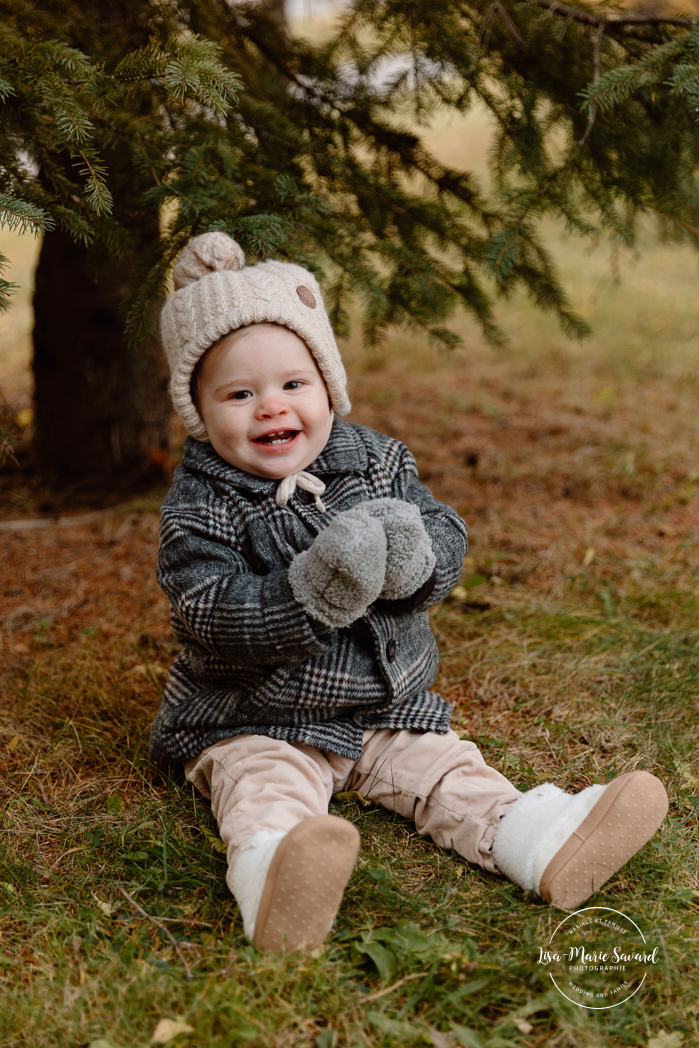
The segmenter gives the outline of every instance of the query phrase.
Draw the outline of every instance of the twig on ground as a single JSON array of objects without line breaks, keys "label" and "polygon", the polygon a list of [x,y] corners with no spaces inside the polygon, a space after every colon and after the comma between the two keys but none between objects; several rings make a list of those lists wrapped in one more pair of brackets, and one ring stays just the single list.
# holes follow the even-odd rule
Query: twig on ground
[{"label": "twig on ground", "polygon": [[378,992],[362,998],[362,1002],[372,1001],[384,996],[410,981],[420,978],[422,978],[429,974],[428,972],[423,972],[419,973],[412,973],[402,978],[387,988]]},{"label": "twig on ground", "polygon": [[191,969],[180,945],[160,919],[147,913],[122,886],[118,886],[118,890],[139,914],[145,919],[150,921],[158,927],[167,937],[181,961],[185,970],[187,979],[191,981],[193,977]]},{"label": "twig on ground", "polygon": [[124,503],[112,507],[108,509],[86,513],[81,515],[24,519],[12,520],[0,522],[0,531],[17,531],[34,530],[52,527],[56,528],[73,527],[95,522],[120,512],[127,508],[132,503]]},{"label": "twig on ground", "polygon": [[182,917],[183,918],[169,918],[160,916],[158,920],[169,923],[193,925],[209,928],[214,928],[213,924],[201,920]]},{"label": "twig on ground", "polygon": [[49,880],[52,874],[63,860],[65,858],[69,855],[79,851],[84,851],[88,849],[83,845],[71,848],[64,852],[62,854],[42,875],[42,880]]}]

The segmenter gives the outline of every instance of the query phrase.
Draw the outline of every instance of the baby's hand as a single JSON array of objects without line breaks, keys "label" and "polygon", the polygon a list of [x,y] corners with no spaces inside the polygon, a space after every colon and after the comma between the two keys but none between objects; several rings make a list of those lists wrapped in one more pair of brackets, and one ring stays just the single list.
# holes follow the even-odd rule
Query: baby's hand
[{"label": "baby's hand", "polygon": [[387,543],[387,556],[384,584],[380,594],[383,599],[395,600],[410,597],[430,578],[436,563],[430,539],[423,525],[419,509],[411,503],[391,498],[385,498],[359,504],[356,508],[381,522],[385,531]]},{"label": "baby's hand", "polygon": [[337,516],[325,530],[318,535],[310,549],[297,555],[289,567],[289,579],[294,595],[310,615],[331,627],[341,627],[349,625],[364,614],[368,606],[378,598],[382,590],[386,570],[387,538],[381,523],[364,511],[365,503]]}]

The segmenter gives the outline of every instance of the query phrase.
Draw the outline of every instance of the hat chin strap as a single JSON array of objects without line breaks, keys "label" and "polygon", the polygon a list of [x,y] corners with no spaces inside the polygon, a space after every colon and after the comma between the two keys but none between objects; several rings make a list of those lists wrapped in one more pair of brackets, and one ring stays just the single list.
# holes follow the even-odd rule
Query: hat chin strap
[{"label": "hat chin strap", "polygon": [[297,486],[303,490],[307,491],[315,496],[315,505],[319,512],[325,512],[326,508],[320,497],[326,489],[326,484],[306,471],[302,470],[283,478],[277,488],[276,497],[277,506],[285,507],[295,491]]}]

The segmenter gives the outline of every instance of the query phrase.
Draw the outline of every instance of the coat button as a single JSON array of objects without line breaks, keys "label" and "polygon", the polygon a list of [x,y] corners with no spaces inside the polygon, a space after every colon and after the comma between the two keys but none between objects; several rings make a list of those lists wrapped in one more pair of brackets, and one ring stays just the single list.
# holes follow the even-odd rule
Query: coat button
[{"label": "coat button", "polygon": [[386,653],[388,661],[391,662],[395,661],[397,650],[397,644],[395,639],[391,638],[388,643],[386,649]]},{"label": "coat button", "polygon": [[296,493],[299,500],[304,504],[309,505],[314,503],[315,499],[314,495],[310,492],[304,489],[298,488]]}]

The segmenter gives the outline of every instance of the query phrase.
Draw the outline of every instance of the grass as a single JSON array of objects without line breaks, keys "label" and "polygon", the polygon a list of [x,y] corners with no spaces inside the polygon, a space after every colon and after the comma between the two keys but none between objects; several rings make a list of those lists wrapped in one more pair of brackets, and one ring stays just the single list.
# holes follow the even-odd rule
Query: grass
[{"label": "grass", "polygon": [[[244,939],[208,807],[187,786],[163,777],[147,760],[147,734],[176,645],[169,631],[166,603],[153,578],[160,492],[115,510],[112,516],[83,526],[0,533],[5,576],[0,602],[2,656],[0,902],[0,1045],[4,1048],[146,1048],[163,1017],[192,1026],[172,1043],[195,1046],[465,1046],[691,1048],[699,1042],[697,821],[699,817],[698,686],[699,496],[696,261],[685,250],[646,241],[641,257],[575,246],[553,229],[547,233],[577,307],[593,324],[596,334],[582,346],[567,344],[551,321],[517,297],[499,309],[512,346],[499,356],[486,348],[467,321],[458,320],[465,348],[451,359],[439,358],[406,333],[392,333],[387,348],[366,356],[353,341],[345,346],[356,420],[397,435],[415,451],[424,481],[468,520],[472,544],[459,591],[432,615],[442,654],[438,689],[455,705],[454,724],[522,789],[548,779],[573,790],[637,767],[652,770],[666,783],[672,806],[661,832],[592,900],[632,916],[661,947],[662,962],[642,991],[620,1008],[594,1014],[572,1006],[553,989],[535,957],[558,915],[504,880],[481,872],[417,836],[412,823],[351,798],[332,809],[357,824],[364,844],[338,920],[324,952],[302,959],[257,954]],[[3,364],[7,404],[26,406],[27,286],[23,298],[1,323],[14,348]],[[488,132],[480,123],[469,137],[438,128],[440,149],[474,149]],[[9,492],[2,516],[34,514],[35,504]]]},{"label": "grass", "polygon": [[[457,706],[463,733],[478,741],[487,759],[523,788],[545,778],[575,788],[637,766],[654,769],[670,786],[672,809],[664,829],[593,901],[624,911],[663,944],[665,963],[642,997],[595,1017],[568,1004],[536,969],[536,945],[549,937],[556,916],[548,907],[418,838],[411,823],[352,799],[332,809],[355,823],[362,834],[363,852],[326,951],[302,961],[258,954],[244,941],[207,807],[189,789],[163,779],[145,760],[145,730],[157,696],[162,641],[122,634],[119,645],[86,627],[73,639],[50,649],[51,629],[39,627],[31,653],[13,667],[14,709],[4,719],[4,840],[0,914],[3,996],[0,1012],[0,1042],[4,1045],[86,1045],[104,1039],[117,1046],[146,1045],[161,1017],[180,1018],[193,1027],[192,1044],[321,1045],[646,1045],[659,1030],[684,1032],[688,1046],[697,1042],[697,1015],[686,1004],[696,996],[696,834],[698,801],[693,727],[699,666],[691,608],[670,626],[619,615],[611,620],[584,611],[498,606],[485,613],[465,612],[452,600],[434,615],[444,652],[442,691],[469,693]],[[154,920],[142,917],[120,892],[123,887]],[[177,953],[163,931],[163,921],[180,946]]]},{"label": "grass", "polygon": [[[699,769],[697,762],[697,504],[693,468],[696,440],[692,381],[683,369],[683,345],[647,376],[617,356],[530,343],[498,358],[475,346],[466,362],[437,360],[398,335],[393,353],[368,359],[347,346],[357,418],[401,435],[416,449],[421,469],[437,494],[454,502],[471,524],[472,544],[460,592],[433,613],[442,654],[439,691],[455,703],[455,726],[522,789],[547,779],[574,790],[635,767],[651,769],[668,785],[672,809],[662,832],[593,899],[635,918],[663,950],[663,964],[645,990],[622,1007],[598,1014],[578,1010],[556,992],[536,964],[537,945],[549,935],[557,915],[507,882],[470,867],[416,835],[413,824],[359,801],[335,802],[333,810],[358,824],[364,846],[334,932],[321,955],[300,960],[257,954],[243,938],[208,808],[187,786],[166,779],[147,762],[146,735],[175,646],[168,629],[166,604],[154,581],[158,495],[116,510],[113,516],[81,527],[1,534],[9,584],[2,598],[4,707],[0,722],[4,829],[0,897],[0,1044],[4,1046],[146,1046],[161,1018],[180,1019],[195,1031],[178,1035],[181,1045],[344,1045],[596,1046],[694,1045],[699,1040],[697,956]],[[599,386],[615,390],[613,399],[595,396]],[[150,916],[138,913],[122,889]]]}]

